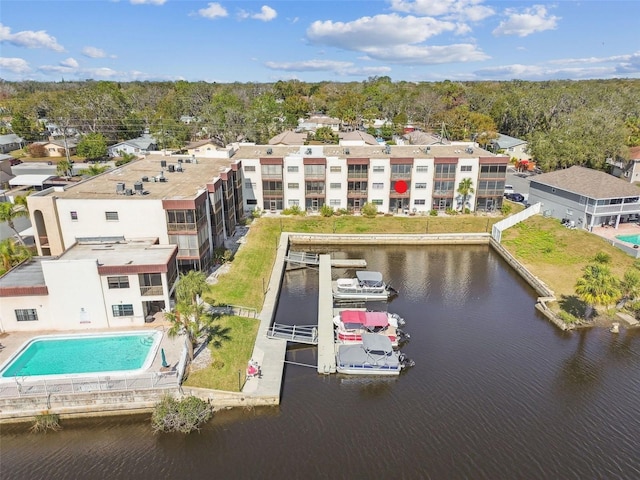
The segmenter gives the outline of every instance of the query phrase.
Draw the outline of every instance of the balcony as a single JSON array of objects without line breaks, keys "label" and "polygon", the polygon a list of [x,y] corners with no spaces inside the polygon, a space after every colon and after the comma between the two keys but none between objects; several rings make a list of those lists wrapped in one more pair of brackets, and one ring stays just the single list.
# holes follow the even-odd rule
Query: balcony
[{"label": "balcony", "polygon": [[368,172],[347,172],[347,178],[350,179],[367,179],[368,177]]},{"label": "balcony", "polygon": [[167,226],[168,232],[185,231],[195,231],[197,230],[196,225],[196,223],[168,223]]},{"label": "balcony", "polygon": [[640,213],[640,203],[626,203],[622,204],[593,206],[595,205],[586,205],[585,212],[590,214],[597,215],[625,214]]},{"label": "balcony", "polygon": [[160,286],[140,286],[140,292],[142,296],[162,296],[164,292],[163,293],[163,288],[160,284]]},{"label": "balcony", "polygon": [[270,190],[263,190],[263,195],[266,196],[283,196],[283,189],[274,189]]}]

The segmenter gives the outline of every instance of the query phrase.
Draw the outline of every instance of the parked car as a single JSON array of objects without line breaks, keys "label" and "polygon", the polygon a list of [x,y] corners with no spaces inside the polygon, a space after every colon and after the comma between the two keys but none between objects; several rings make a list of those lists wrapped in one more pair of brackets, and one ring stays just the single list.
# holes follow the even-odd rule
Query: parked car
[{"label": "parked car", "polygon": [[505,185],[504,194],[505,198],[508,194],[512,194],[515,193],[515,192],[512,185]]},{"label": "parked car", "polygon": [[524,201],[524,197],[522,194],[518,193],[507,193],[509,194],[505,194],[505,198],[514,202],[522,202]]}]

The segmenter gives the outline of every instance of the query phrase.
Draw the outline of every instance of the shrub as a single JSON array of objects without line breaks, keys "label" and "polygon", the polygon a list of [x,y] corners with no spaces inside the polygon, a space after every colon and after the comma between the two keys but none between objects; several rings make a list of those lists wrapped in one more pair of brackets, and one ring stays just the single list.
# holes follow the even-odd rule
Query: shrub
[{"label": "shrub", "polygon": [[446,209],[445,213],[448,215],[457,215],[458,212],[454,209],[450,207]]},{"label": "shrub", "polygon": [[257,208],[253,210],[251,214],[253,218],[260,218],[262,214],[262,210],[259,208]]},{"label": "shrub", "polygon": [[26,147],[29,155],[32,157],[37,158],[45,157],[46,155],[46,151],[43,144],[39,144],[34,143]]},{"label": "shrub", "polygon": [[189,433],[194,430],[198,430],[200,425],[210,419],[212,415],[212,410],[210,405],[206,402],[194,396],[190,396],[186,397],[181,400],[177,400],[170,396],[165,396],[156,406],[152,415],[151,421],[154,432],[176,432]]},{"label": "shrub", "polygon": [[320,212],[323,217],[329,217],[333,216],[334,212],[334,209],[330,206],[326,204],[325,204],[321,207]]},{"label": "shrub", "polygon": [[563,310],[558,311],[558,317],[565,323],[569,324],[573,324],[580,323],[580,320],[575,316],[570,313]]},{"label": "shrub", "polygon": [[512,206],[506,203],[503,203],[502,207],[501,205],[501,213],[506,216],[510,214],[512,209]]},{"label": "shrub", "polygon": [[59,416],[56,414],[46,413],[35,416],[34,422],[30,428],[31,432],[37,433],[46,432],[50,430],[56,431],[61,429],[59,422]]},{"label": "shrub", "polygon": [[214,249],[213,256],[215,261],[221,264],[225,263],[232,260],[233,256],[233,252],[229,249],[222,247],[218,247]]},{"label": "shrub", "polygon": [[433,209],[429,211],[429,215],[432,216],[438,216],[438,211],[434,209]]},{"label": "shrub", "polygon": [[464,214],[470,214],[471,212],[470,208],[466,207],[464,210]]},{"label": "shrub", "polygon": [[353,212],[349,210],[344,208],[341,208],[337,210],[336,214],[339,215],[352,215],[353,213]]},{"label": "shrub", "polygon": [[377,205],[373,204],[374,203],[366,202],[362,207],[361,211],[362,215],[363,215],[367,217],[374,217],[377,215],[378,211]]},{"label": "shrub", "polygon": [[120,158],[115,162],[115,166],[121,166],[129,163],[133,160],[129,158]]},{"label": "shrub", "polygon": [[282,210],[282,214],[285,215],[293,215],[302,216],[307,215],[305,211],[301,209],[299,205],[294,205],[290,207]]}]

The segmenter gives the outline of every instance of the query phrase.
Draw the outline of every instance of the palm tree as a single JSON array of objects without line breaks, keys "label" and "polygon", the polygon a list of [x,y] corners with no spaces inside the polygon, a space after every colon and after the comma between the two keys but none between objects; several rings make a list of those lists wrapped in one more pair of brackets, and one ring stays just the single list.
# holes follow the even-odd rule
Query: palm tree
[{"label": "palm tree", "polygon": [[22,245],[17,245],[16,242],[9,238],[8,238],[0,242],[0,261],[2,265],[0,269],[5,272],[9,270],[14,266],[31,257],[31,251],[26,247]]},{"label": "palm tree", "polygon": [[73,165],[71,161],[69,160],[62,160],[58,162],[56,167],[56,171],[60,176],[65,177],[69,177],[73,176]]},{"label": "palm tree", "polygon": [[585,268],[583,276],[578,279],[575,286],[575,290],[577,294],[587,305],[587,309],[584,317],[589,318],[595,306],[601,305],[606,306],[610,305],[620,297],[620,290],[619,281],[612,275],[608,266],[601,263],[588,264]]},{"label": "palm tree", "polygon": [[106,165],[100,166],[102,165],[90,164],[89,167],[80,171],[81,174],[89,176],[95,176],[100,174],[106,171],[109,167]]},{"label": "palm tree", "polygon": [[204,273],[199,271],[191,271],[186,274],[181,274],[176,285],[176,305],[173,311],[166,313],[165,317],[171,324],[168,334],[172,337],[184,333],[187,337],[189,361],[193,361],[194,349],[202,335],[211,335],[214,318],[206,309],[206,305],[198,297],[207,289],[206,277]]},{"label": "palm tree", "polygon": [[461,209],[463,212],[467,202],[467,198],[474,193],[473,182],[471,178],[465,178],[459,183],[457,191],[463,198]]},{"label": "palm tree", "polygon": [[25,246],[24,241],[15,226],[14,221],[17,218],[24,217],[28,217],[29,213],[27,209],[20,205],[12,204],[9,202],[2,202],[0,205],[0,222],[6,222],[9,227],[14,231],[21,245]]}]

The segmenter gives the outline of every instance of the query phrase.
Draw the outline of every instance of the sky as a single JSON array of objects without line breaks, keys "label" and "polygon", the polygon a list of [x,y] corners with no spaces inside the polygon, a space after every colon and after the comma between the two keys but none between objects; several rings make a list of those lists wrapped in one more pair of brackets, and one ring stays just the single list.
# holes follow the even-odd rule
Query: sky
[{"label": "sky", "polygon": [[557,0],[552,2],[521,0],[357,0],[221,1],[215,2],[184,0],[2,0],[0,7],[0,79],[11,81],[32,80],[38,81],[85,80],[137,81],[274,82],[280,80],[351,82],[387,75],[393,81],[428,82],[441,81],[526,80],[640,78],[640,0]]}]

